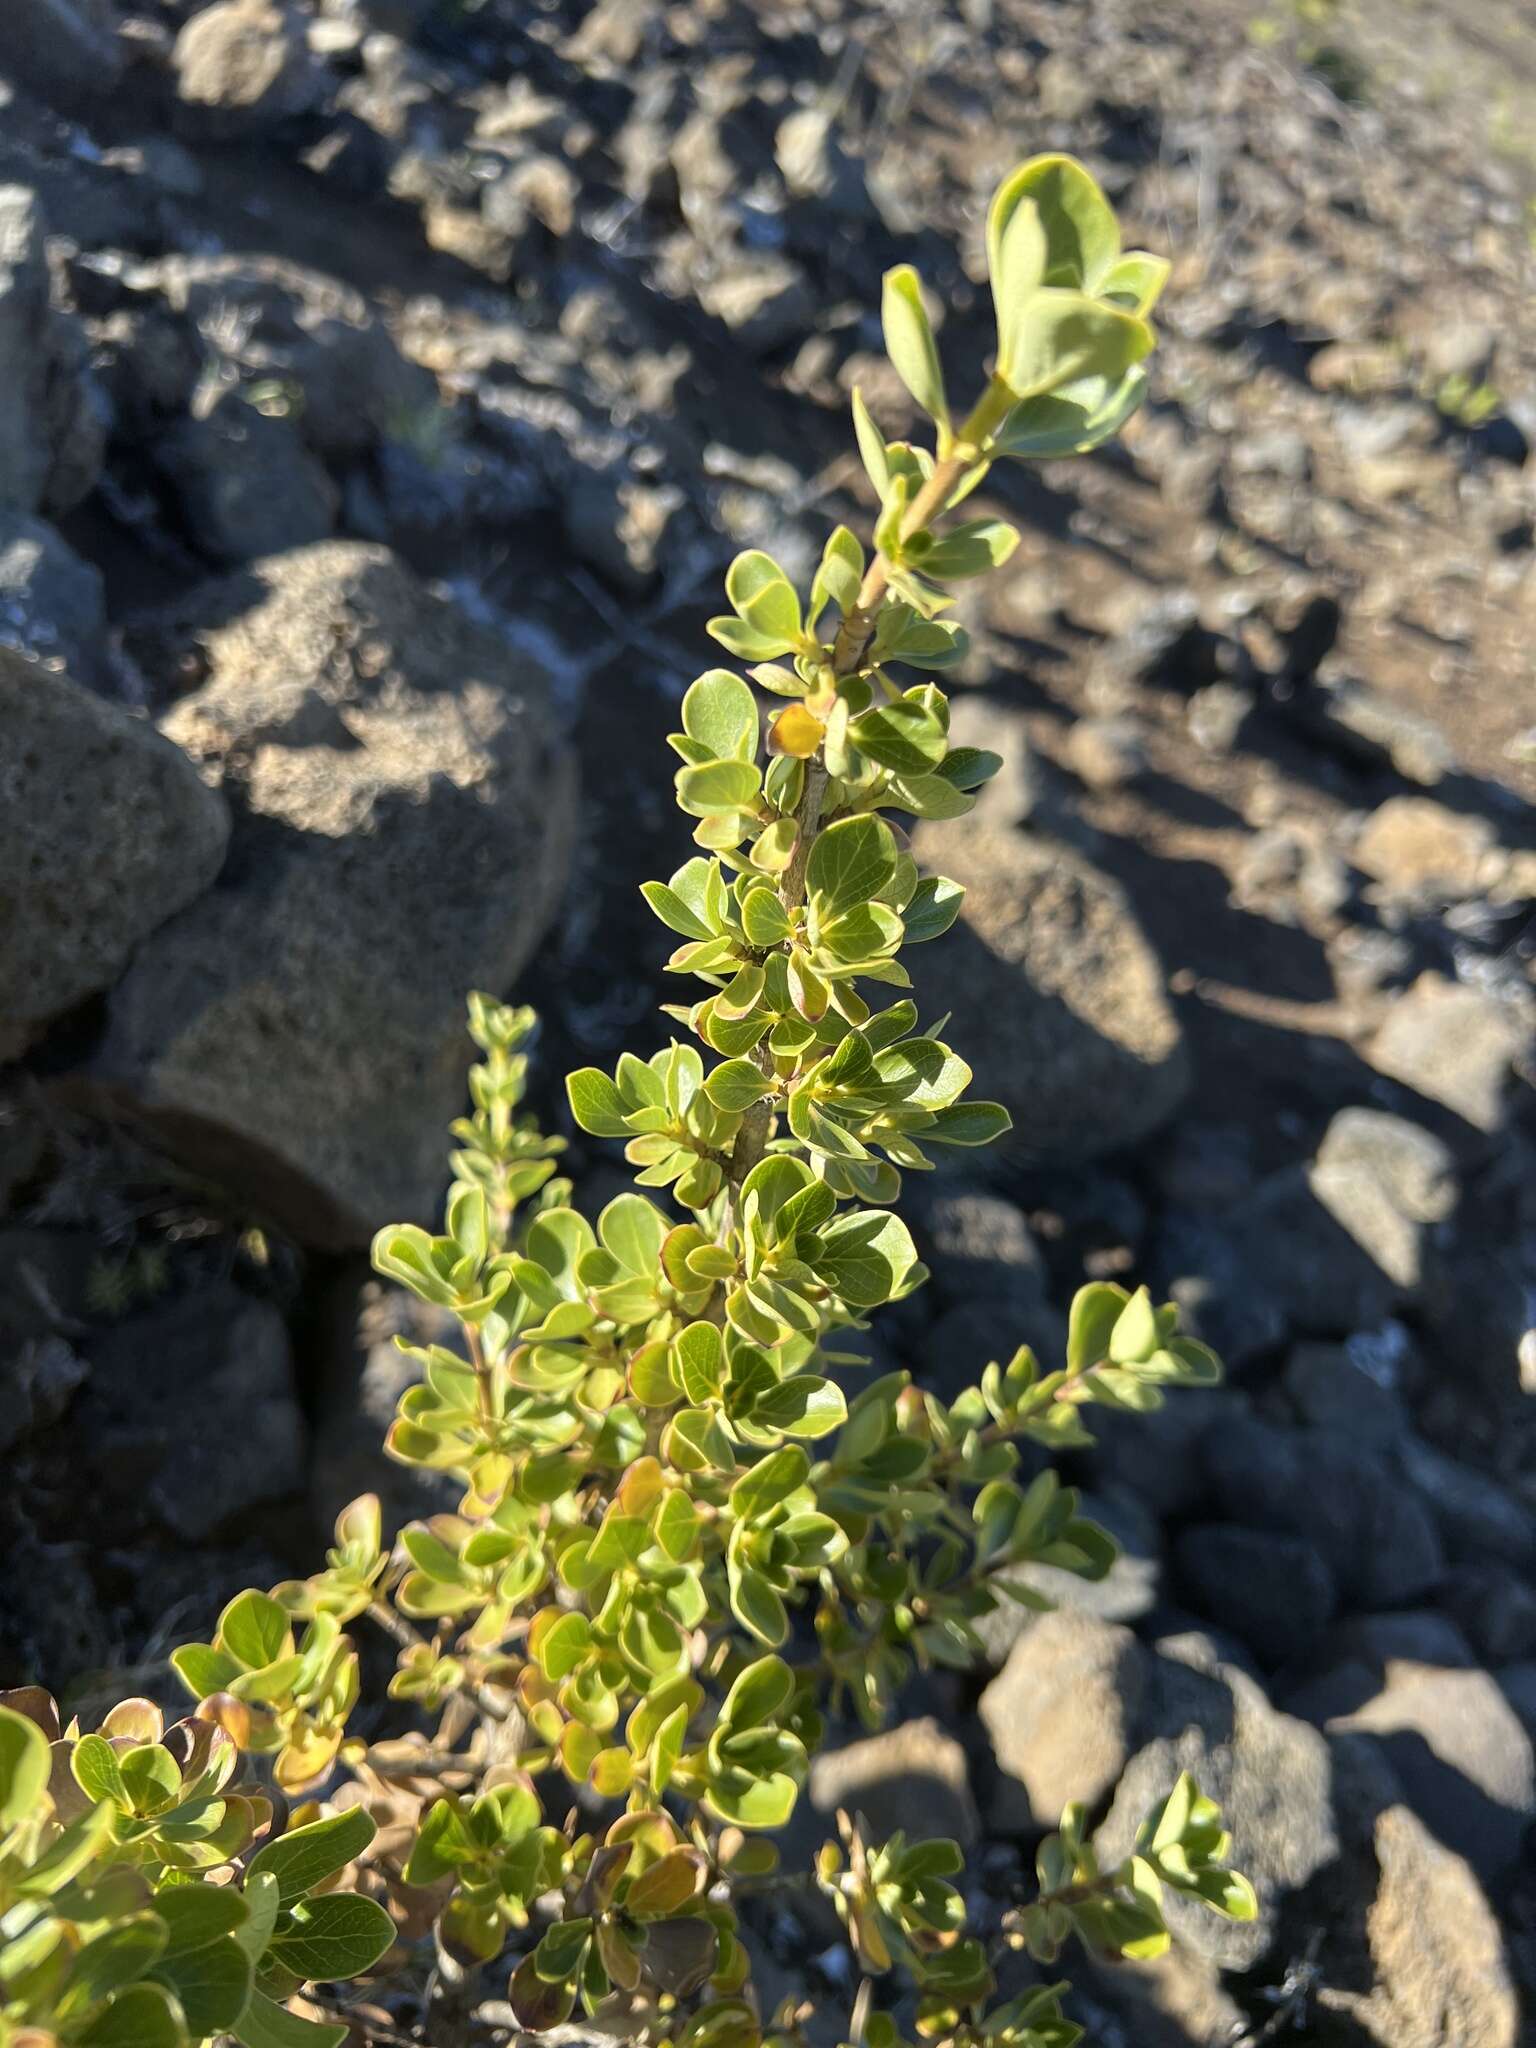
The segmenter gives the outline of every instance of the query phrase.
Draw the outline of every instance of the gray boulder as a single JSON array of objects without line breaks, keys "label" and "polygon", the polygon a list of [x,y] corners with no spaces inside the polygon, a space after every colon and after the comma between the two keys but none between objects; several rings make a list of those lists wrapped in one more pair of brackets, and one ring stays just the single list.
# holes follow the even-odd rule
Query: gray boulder
[{"label": "gray boulder", "polygon": [[949,1299],[960,1304],[982,1300],[996,1304],[999,1317],[1011,1310],[1025,1316],[1045,1302],[1049,1278],[1043,1255],[1017,1205],[981,1188],[939,1186],[928,1200],[922,1202],[923,1189],[918,1189],[920,1248],[938,1289]]},{"label": "gray boulder", "polygon": [[110,91],[121,69],[121,53],[116,34],[120,13],[112,0],[7,0],[0,12],[0,70],[19,80],[34,91],[65,104],[99,98]]},{"label": "gray boulder", "polygon": [[1396,1461],[1404,1479],[1426,1506],[1449,1555],[1457,1561],[1501,1560],[1529,1572],[1536,1567],[1536,1512],[1484,1471],[1455,1459],[1410,1435],[1396,1446]]},{"label": "gray boulder", "polygon": [[0,505],[0,641],[39,661],[62,666],[70,675],[92,687],[105,687],[110,679],[104,585],[99,571],[76,554],[51,524]]},{"label": "gray boulder", "polygon": [[1265,1665],[1272,1668],[1307,1656],[1335,1612],[1338,1598],[1334,1574],[1319,1550],[1302,1538],[1225,1524],[1200,1524],[1183,1531],[1174,1550],[1175,1573],[1183,1597],[1194,1610],[1240,1637]]},{"label": "gray boulder", "polygon": [[387,1220],[431,1220],[445,1175],[444,1128],[460,1107],[469,1047],[462,1019],[469,989],[506,992],[554,914],[563,883],[574,817],[571,757],[555,733],[544,674],[419,581],[383,547],[337,542],[295,550],[189,598],[184,629],[167,624],[162,658],[202,662],[208,681],[173,706],[164,728],[237,803],[234,857],[223,886],[166,928],[116,993],[94,1075],[148,1110],[206,1165],[272,1203],[302,1237],[356,1244]]},{"label": "gray boulder", "polygon": [[1335,1115],[1311,1164],[1284,1169],[1261,1185],[1231,1222],[1240,1265],[1262,1297],[1278,1305],[1293,1328],[1321,1333],[1349,1332],[1380,1322],[1398,1303],[1419,1298],[1429,1274],[1436,1228],[1452,1214],[1460,1193],[1452,1154],[1438,1138],[1408,1120],[1370,1109],[1352,1107]]},{"label": "gray boulder", "polygon": [[152,727],[59,675],[0,645],[0,1013],[0,1053],[20,1051],[53,1016],[114,982],[141,940],[208,888],[223,861],[230,828],[227,807],[178,750]]},{"label": "gray boulder", "polygon": [[296,423],[285,417],[269,417],[234,394],[223,399],[207,416],[187,416],[154,444],[154,459],[175,500],[189,539],[201,552],[219,563],[241,563],[327,538],[333,530],[338,500],[336,489],[321,464],[309,453]]},{"label": "gray boulder", "polygon": [[1390,1607],[1410,1600],[1437,1583],[1444,1571],[1444,1554],[1432,1517],[1395,1471],[1367,1446],[1339,1440],[1331,1431],[1313,1428],[1286,1429],[1251,1416],[1211,1432],[1202,1445],[1210,1487],[1229,1521],[1309,1541],[1326,1560],[1347,1603],[1364,1608]]},{"label": "gray boulder", "polygon": [[914,847],[923,869],[947,874],[968,891],[959,923],[940,946],[915,949],[910,961],[919,1007],[926,1016],[949,1011],[956,988],[965,990],[969,1026],[965,1055],[975,1068],[975,1093],[1002,1101],[1013,1116],[1012,1149],[1035,1159],[1080,1163],[1137,1143],[1169,1118],[1183,1097],[1188,1078],[1187,1054],[1157,960],[1121,887],[1071,849],[973,816],[918,828]]},{"label": "gray boulder", "polygon": [[1464,1564],[1451,1572],[1441,1593],[1442,1600],[1458,1617],[1481,1659],[1492,1666],[1536,1656],[1536,1591],[1528,1575],[1501,1563]]},{"label": "gray boulder", "polygon": [[457,1509],[463,1488],[451,1475],[401,1463],[387,1456],[383,1444],[404,1393],[422,1377],[421,1363],[396,1343],[396,1337],[418,1349],[433,1344],[463,1352],[463,1328],[449,1312],[429,1306],[400,1288],[348,1271],[329,1291],[317,1319],[316,1368],[313,1392],[314,1444],[308,1491],[317,1527],[329,1531],[341,1509],[363,1492],[379,1495],[388,1538],[407,1521]]},{"label": "gray boulder", "polygon": [[291,1352],[283,1317],[273,1305],[223,1287],[184,1294],[113,1326],[89,1346],[92,1379],[70,1415],[81,1468],[91,1476],[99,1500],[122,1525],[147,1518],[188,1542],[203,1542],[302,1492],[306,1433],[295,1390]]},{"label": "gray boulder", "polygon": [[1389,1442],[1403,1436],[1410,1426],[1407,1413],[1399,1397],[1360,1367],[1347,1346],[1307,1341],[1293,1348],[1284,1369],[1284,1386],[1300,1420],[1341,1434],[1353,1441]]},{"label": "gray boulder", "polygon": [[233,388],[276,382],[295,393],[296,426],[308,448],[328,463],[345,463],[372,452],[389,436],[427,439],[436,432],[439,394],[432,372],[404,356],[363,295],[322,272],[268,254],[174,253],[137,273],[141,292],[162,316],[174,316],[179,337],[195,329],[198,362],[216,349],[223,376]]},{"label": "gray boulder", "polygon": [[53,308],[45,244],[46,224],[37,194],[22,185],[0,185],[0,503],[24,512],[65,512],[88,493],[99,472],[105,440],[106,406],[89,370],[85,340],[77,322]]},{"label": "gray boulder", "polygon": [[1450,1849],[1462,1856],[1490,1883],[1502,1876],[1518,1857],[1526,1829],[1536,1812],[1536,1771],[1531,1740],[1492,1676],[1485,1671],[1400,1663],[1390,1667],[1383,1690],[1352,1713],[1329,1724],[1331,1731],[1367,1734],[1376,1739],[1414,1811]]},{"label": "gray boulder", "polygon": [[1411,896],[1423,892],[1454,898],[1470,896],[1496,878],[1502,865],[1492,827],[1485,819],[1454,812],[1432,799],[1404,795],[1387,799],[1367,820],[1353,847],[1354,864],[1381,885],[1384,893]]},{"label": "gray boulder", "polygon": [[1153,1732],[1122,1773],[1097,1845],[1106,1864],[1129,1853],[1140,1822],[1187,1769],[1220,1807],[1233,1839],[1231,1862],[1251,1879],[1258,1895],[1259,1915],[1248,1924],[1222,1920],[1196,1902],[1169,1894],[1166,1911],[1176,1941],[1226,1968],[1248,1969],[1271,1947],[1289,1902],[1335,1860],[1339,1853],[1327,1742],[1317,1730],[1273,1708],[1257,1685],[1241,1671],[1223,1663],[1196,1670],[1165,1656],[1153,1659],[1140,1725]]}]

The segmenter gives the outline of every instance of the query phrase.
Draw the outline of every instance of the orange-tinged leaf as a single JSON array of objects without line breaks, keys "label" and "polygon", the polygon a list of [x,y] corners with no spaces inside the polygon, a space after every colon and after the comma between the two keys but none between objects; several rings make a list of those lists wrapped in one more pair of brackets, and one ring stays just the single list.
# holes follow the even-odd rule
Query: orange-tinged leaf
[{"label": "orange-tinged leaf", "polygon": [[697,1850],[677,1849],[651,1865],[630,1884],[624,1907],[634,1918],[643,1920],[665,1918],[678,1912],[701,1888],[704,1872],[702,1859]]},{"label": "orange-tinged leaf", "polygon": [[789,706],[775,718],[769,728],[768,745],[771,753],[802,759],[811,758],[824,739],[824,726],[802,703]]}]

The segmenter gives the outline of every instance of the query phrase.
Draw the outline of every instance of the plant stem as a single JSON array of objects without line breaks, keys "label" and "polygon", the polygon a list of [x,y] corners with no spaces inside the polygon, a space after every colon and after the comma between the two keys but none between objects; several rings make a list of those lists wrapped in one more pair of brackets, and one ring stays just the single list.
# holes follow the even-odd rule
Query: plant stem
[{"label": "plant stem", "polygon": [[494,1427],[496,1419],[490,1368],[487,1363],[478,1330],[470,1323],[460,1325],[464,1330],[469,1358],[475,1376],[477,1397],[481,1418],[489,1427]]},{"label": "plant stem", "polygon": [[[431,1648],[429,1641],[384,1600],[375,1600],[366,1610],[369,1617],[402,1649]],[[483,1714],[492,1721],[503,1722],[510,1718],[511,1708],[497,1698],[490,1688],[471,1681],[463,1687]]]},{"label": "plant stem", "polygon": [[[943,511],[958,484],[980,458],[984,445],[1015,402],[1014,394],[998,377],[992,379],[965,422],[949,455],[939,462],[908,508],[900,529],[904,540],[925,529]],[[854,608],[843,621],[834,650],[834,670],[839,676],[853,673],[861,666],[888,581],[889,566],[884,556],[877,554],[867,570]]]},{"label": "plant stem", "polygon": [[[950,453],[939,463],[912,502],[901,524],[904,540],[921,531],[942,513],[955,489],[980,458],[985,443],[1014,403],[1014,394],[995,376],[965,421]],[[831,666],[835,677],[847,678],[862,668],[887,589],[890,564],[877,552],[865,575],[855,604],[843,618],[833,645]],[[817,835],[829,776],[822,749],[807,760],[803,791],[796,813],[796,840],[779,885],[780,900],[788,910],[797,908],[804,902],[807,868]],[[723,1238],[736,1226],[739,1187],[764,1154],[772,1132],[775,1111],[771,1101],[755,1105],[743,1118],[729,1162]],[[753,1053],[754,1061],[765,1074],[772,1073],[772,1057],[761,1044]]]}]

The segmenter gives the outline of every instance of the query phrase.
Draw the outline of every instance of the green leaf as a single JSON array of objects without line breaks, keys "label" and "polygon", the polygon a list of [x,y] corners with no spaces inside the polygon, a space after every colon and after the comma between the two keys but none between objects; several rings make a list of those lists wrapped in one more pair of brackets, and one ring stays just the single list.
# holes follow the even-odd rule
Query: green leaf
[{"label": "green leaf", "polygon": [[537,1617],[530,1638],[530,1649],[546,1678],[556,1682],[573,1671],[586,1657],[591,1641],[591,1628],[586,1616],[576,1612],[545,1607]]},{"label": "green leaf", "polygon": [[982,575],[1006,563],[1017,545],[1019,536],[1016,528],[1001,520],[984,519],[962,523],[929,545],[916,559],[923,576],[941,581],[949,581]]},{"label": "green leaf", "polygon": [[153,1983],[138,1983],[121,1990],[72,2037],[78,2048],[185,2048],[187,2035],[178,2003],[166,1989]]},{"label": "green leaf", "polygon": [[862,814],[836,822],[817,836],[807,864],[807,885],[821,900],[824,916],[833,917],[877,896],[894,877],[896,866],[896,846],[889,828],[877,817]]},{"label": "green leaf", "polygon": [[779,1533],[794,1549],[794,1569],[800,1571],[816,1571],[833,1562],[847,1550],[848,1540],[843,1527],[828,1514],[809,1512],[790,1515],[780,1527]]},{"label": "green leaf", "polygon": [[779,945],[791,932],[790,920],[776,891],[770,887],[759,887],[748,891],[742,902],[742,924],[748,943],[759,950]]},{"label": "green leaf", "polygon": [[718,1395],[725,1375],[721,1335],[717,1325],[700,1321],[691,1324],[678,1333],[673,1343],[677,1372],[689,1401],[700,1406]]},{"label": "green leaf", "polygon": [[52,1896],[95,1859],[112,1836],[113,1810],[103,1804],[91,1807],[68,1825],[27,1868],[18,1887],[25,1893],[32,1896]]},{"label": "green leaf", "polygon": [[227,1690],[234,1680],[239,1677],[242,1668],[235,1659],[207,1644],[194,1643],[183,1645],[172,1652],[170,1660],[173,1668],[192,1694],[199,1699]]},{"label": "green leaf", "polygon": [[374,1901],[353,1893],[328,1893],[293,1906],[286,1925],[280,1925],[268,1947],[268,1958],[308,1982],[344,1981],[362,1974],[386,1952],[395,1938],[394,1926],[387,1912]]},{"label": "green leaf", "polygon": [[1015,343],[1018,326],[1030,301],[1043,283],[1048,259],[1048,243],[1038,210],[1028,193],[1031,165],[1020,166],[998,189],[990,206],[987,231],[988,264],[996,319],[999,374]]},{"label": "green leaf", "polygon": [[856,1307],[875,1307],[891,1299],[897,1286],[916,1264],[916,1252],[905,1224],[894,1213],[856,1212],[835,1219],[822,1234],[823,1250],[815,1264],[845,1301]]},{"label": "green leaf", "polygon": [[1012,1128],[1012,1118],[1001,1104],[985,1101],[974,1101],[951,1105],[933,1112],[934,1122],[921,1130],[922,1141],[969,1147],[984,1146],[993,1143]]},{"label": "green leaf", "polygon": [[937,773],[894,778],[884,801],[893,807],[909,810],[921,817],[936,820],[952,819],[965,815],[972,807],[973,799]]},{"label": "green leaf", "polygon": [[805,1452],[796,1447],[786,1446],[768,1455],[747,1471],[733,1486],[730,1497],[731,1512],[737,1523],[748,1524],[798,1490],[805,1482],[809,1469],[809,1461]]},{"label": "green leaf", "polygon": [[775,1721],[792,1696],[794,1689],[793,1675],[788,1665],[774,1655],[757,1660],[742,1671],[732,1685],[721,1710],[721,1722],[732,1729],[745,1729],[768,1725]]},{"label": "green leaf", "polygon": [[70,2009],[81,2010],[143,1977],[160,1956],[167,1944],[167,1932],[162,1922],[151,1912],[137,1912],[87,1939],[70,1966],[62,1998]]},{"label": "green leaf", "polygon": [[1150,1357],[1158,1347],[1159,1335],[1157,1320],[1148,1289],[1144,1285],[1136,1291],[1122,1309],[1111,1332],[1108,1354],[1113,1363],[1123,1365],[1138,1363]]},{"label": "green leaf", "polygon": [[999,374],[1021,398],[1052,391],[1089,376],[1118,381],[1151,351],[1155,338],[1152,328],[1139,317],[1075,291],[1047,288],[1035,293],[1021,317],[1006,360],[999,361]]},{"label": "green leaf", "polygon": [[752,761],[758,742],[758,712],[751,688],[735,674],[722,669],[713,669],[700,676],[690,686],[683,699],[682,716],[685,733],[707,748],[711,759]]},{"label": "green leaf", "polygon": [[653,1527],[655,1542],[673,1562],[682,1562],[692,1554],[697,1540],[699,1517],[689,1496],[678,1487],[668,1490],[657,1513]]},{"label": "green leaf", "polygon": [[1138,314],[1143,319],[1150,317],[1166,283],[1171,267],[1167,260],[1144,252],[1130,252],[1120,257],[1103,275],[1096,288],[1097,295]]},{"label": "green leaf", "polygon": [[672,1369],[670,1348],[665,1342],[657,1341],[643,1346],[631,1356],[628,1374],[629,1384],[636,1400],[649,1407],[667,1407],[680,1398],[681,1390]]},{"label": "green leaf", "polygon": [[769,1388],[752,1407],[753,1422],[796,1438],[813,1439],[829,1434],[846,1420],[846,1403],[840,1388],[833,1381],[809,1375],[798,1375]]},{"label": "green leaf", "polygon": [[706,621],[706,632],[729,652],[745,662],[754,664],[772,661],[775,657],[793,651],[793,643],[773,634],[761,631],[736,616],[722,615]]},{"label": "green leaf", "polygon": [[675,778],[678,804],[686,813],[702,818],[749,810],[757,803],[760,787],[759,770],[751,762],[718,760],[701,765],[680,769]]},{"label": "green leaf", "polygon": [[511,1979],[510,2000],[515,2018],[521,2027],[536,2033],[545,2032],[569,2019],[575,2003],[574,1964],[572,1977],[550,1980],[540,1973],[537,1949],[519,1963]]},{"label": "green leaf", "polygon": [[713,1410],[690,1407],[680,1410],[670,1421],[662,1437],[661,1456],[682,1472],[699,1472],[713,1470],[731,1471],[735,1464],[734,1449]]},{"label": "green leaf", "polygon": [[704,1863],[698,1850],[682,1848],[670,1852],[649,1866],[629,1887],[625,1900],[625,1912],[637,1919],[664,1919],[679,1912],[699,1892]]},{"label": "green leaf", "polygon": [[128,1799],[137,1812],[144,1814],[163,1812],[176,1802],[181,1792],[181,1770],[175,1759],[163,1745],[149,1741],[122,1752],[119,1767]]},{"label": "green leaf", "polygon": [[200,1949],[245,1926],[250,1914],[244,1897],[229,1887],[197,1884],[163,1889],[156,1896],[154,1910],[168,1929],[167,1957]]},{"label": "green leaf", "polygon": [[747,1829],[772,1830],[784,1827],[791,1820],[798,1797],[797,1778],[782,1770],[760,1775],[751,1771],[728,1768],[710,1776],[704,1804],[724,1820]]},{"label": "green leaf", "polygon": [[771,1647],[778,1647],[787,1639],[788,1619],[784,1603],[777,1591],[752,1566],[743,1566],[732,1558],[728,1563],[728,1584],[731,1610],[743,1627],[758,1640]]},{"label": "green leaf", "polygon": [[398,1281],[423,1300],[437,1306],[453,1307],[456,1294],[434,1262],[434,1240],[423,1230],[414,1225],[385,1226],[375,1235],[371,1248],[372,1262],[376,1270]]},{"label": "green leaf", "polygon": [[801,632],[800,604],[793,587],[778,564],[761,550],[748,550],[736,556],[726,574],[726,592],[734,610],[753,629],[793,647]]},{"label": "green leaf", "polygon": [[262,1957],[281,1908],[281,1889],[278,1878],[270,1872],[247,1872],[241,1895],[247,1913],[244,1922],[232,1932],[244,1953],[255,1962]]},{"label": "green leaf", "polygon": [[1192,1889],[1203,1902],[1229,1919],[1247,1922],[1257,1918],[1258,1902],[1254,1888],[1248,1879],[1237,1872],[1222,1870],[1201,1871]]},{"label": "green leaf", "polygon": [[32,1720],[6,1707],[0,1707],[0,1827],[10,1827],[20,1822],[38,1805],[50,1775],[50,1748],[42,1729]]},{"label": "green leaf", "polygon": [[671,886],[659,882],[649,881],[641,885],[641,893],[657,917],[672,930],[691,940],[706,941],[715,936],[703,920]]},{"label": "green leaf", "polygon": [[404,1882],[412,1886],[428,1886],[477,1856],[477,1846],[461,1808],[456,1800],[443,1796],[431,1806],[421,1820],[404,1873]]},{"label": "green leaf", "polygon": [[[1010,215],[1026,200],[1034,205],[1045,246],[1041,284],[1097,293],[1104,285],[1120,253],[1120,232],[1115,213],[1094,179],[1078,161],[1064,154],[1046,154],[1029,160],[1011,175],[994,199],[994,217],[1002,205]],[[992,227],[989,223],[989,255],[992,249]]]},{"label": "green leaf", "polygon": [[656,1275],[660,1262],[662,1244],[671,1226],[661,1211],[642,1197],[634,1194],[624,1194],[617,1197],[604,1208],[598,1220],[598,1231],[602,1244],[629,1274],[649,1279]]},{"label": "green leaf", "polygon": [[942,778],[961,791],[972,791],[982,786],[999,772],[1003,764],[1001,756],[989,750],[966,747],[959,747],[949,750],[938,772]]},{"label": "green leaf", "polygon": [[939,937],[953,925],[962,905],[965,892],[962,886],[943,877],[929,876],[922,880],[902,913],[905,943],[923,943]]},{"label": "green leaf", "polygon": [[839,525],[828,538],[813,585],[811,608],[812,619],[817,618],[829,598],[845,615],[855,608],[864,573],[864,552],[855,535],[845,526]]},{"label": "green leaf", "polygon": [[1069,1313],[1069,1328],[1066,1360],[1068,1368],[1075,1373],[1084,1371],[1107,1358],[1111,1333],[1128,1299],[1127,1292],[1110,1282],[1097,1282],[1079,1289],[1074,1296]]},{"label": "green leaf", "polygon": [[947,430],[949,418],[939,357],[924,303],[919,275],[911,265],[899,265],[884,274],[882,298],[882,322],[886,351],[917,405]]},{"label": "green leaf", "polygon": [[358,1857],[373,1839],[376,1824],[362,1807],[352,1807],[298,1827],[264,1846],[252,1859],[248,1868],[250,1875],[269,1873],[278,1880],[280,1902],[287,1907]]},{"label": "green leaf", "polygon": [[739,1113],[772,1093],[775,1085],[772,1077],[765,1075],[751,1060],[740,1058],[725,1062],[711,1072],[705,1081],[705,1093],[716,1107],[728,1113]]},{"label": "green leaf", "polygon": [[878,704],[849,724],[849,739],[876,764],[899,772],[921,774],[939,765],[944,758],[947,742],[945,732],[931,708],[905,697],[889,703]]},{"label": "green leaf", "polygon": [[879,498],[883,501],[889,488],[891,472],[884,438],[873,421],[859,390],[856,386],[852,395],[852,409],[856,439],[862,461]]},{"label": "green leaf", "polygon": [[627,1138],[632,1134],[626,1119],[628,1112],[617,1087],[608,1075],[594,1066],[571,1072],[566,1078],[566,1086],[573,1117],[580,1128],[592,1135],[608,1138]]},{"label": "green leaf", "polygon": [[1117,433],[1147,396],[1147,372],[1137,364],[1118,379],[1096,376],[1068,382],[1049,393],[1025,399],[1011,410],[990,446],[994,454],[1020,460],[1039,460],[1092,450]]},{"label": "green leaf", "polygon": [[349,2030],[345,2024],[316,2022],[297,2016],[258,1990],[253,1992],[245,2011],[233,2027],[233,2032],[244,2048],[338,2048],[347,2038]]},{"label": "green leaf", "polygon": [[486,1257],[491,1245],[489,1204],[484,1189],[477,1185],[458,1184],[450,1194],[446,1218],[447,1231],[464,1254],[478,1265]]},{"label": "green leaf", "polygon": [[190,2033],[197,2040],[228,2032],[240,2018],[251,1995],[254,1974],[252,1961],[228,1935],[196,1947],[163,1956],[153,1973],[156,1979],[170,1987],[180,2004]]},{"label": "green leaf", "polygon": [[[556,1923],[547,1930],[533,1955],[540,1977],[550,1982],[559,1982],[579,1967],[582,1955],[592,1931],[592,1920],[582,1915]],[[614,1881],[622,1872],[624,1867],[621,1863],[613,1873]]]},{"label": "green leaf", "polygon": [[219,1644],[249,1670],[260,1669],[275,1662],[287,1652],[290,1642],[291,1618],[278,1602],[253,1588],[240,1594],[222,1611],[217,1630]]}]

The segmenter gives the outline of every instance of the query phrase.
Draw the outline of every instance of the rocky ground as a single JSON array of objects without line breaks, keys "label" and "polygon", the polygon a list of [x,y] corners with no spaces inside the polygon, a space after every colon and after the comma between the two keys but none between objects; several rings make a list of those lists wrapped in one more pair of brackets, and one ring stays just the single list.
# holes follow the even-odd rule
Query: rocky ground
[{"label": "rocky ground", "polygon": [[[993,1646],[995,1676],[914,1697],[909,1725],[822,1765],[815,1796],[965,1835],[978,1893],[999,1900],[1067,1795],[1090,1798],[1116,1837],[1184,1761],[1222,1801],[1265,1903],[1253,1930],[1191,1924],[1176,1960],[1147,1977],[1090,1974],[1085,1997],[1102,2048],[1268,2040],[1512,2048],[1536,1969],[1536,1139],[1529,1086],[1536,1066],[1536,398],[1529,108],[1536,39],[1515,6],[1273,0],[483,0],[7,0],[0,12],[0,1059],[0,1682],[138,1683],[236,1587],[305,1567],[326,1517],[370,1483],[415,1511],[375,1449],[395,1396],[400,1303],[370,1283],[362,1248],[379,1222],[431,1212],[464,1070],[463,992],[514,989],[543,1006],[542,1107],[561,1124],[560,1073],[656,1035],[661,941],[633,886],[681,858],[662,744],[729,553],[749,542],[806,565],[832,519],[866,511],[846,421],[855,382],[894,431],[903,411],[873,320],[882,268],[911,256],[943,298],[955,375],[985,347],[976,251],[981,199],[1019,153],[1066,146],[1090,160],[1141,242],[1175,259],[1152,405],[1101,458],[995,479],[1025,545],[977,606],[956,718],[1010,761],[977,813],[919,848],[971,891],[924,996],[1016,1120],[1009,1150],[920,1205],[936,1279],[879,1340],[943,1391],[1025,1338],[1046,1351],[1082,1275],[1152,1277],[1229,1360],[1227,1387],[1109,1427],[1073,1473],[1126,1550],[1111,1579]],[[613,1170],[590,1144],[571,1155],[597,1201]]]}]

